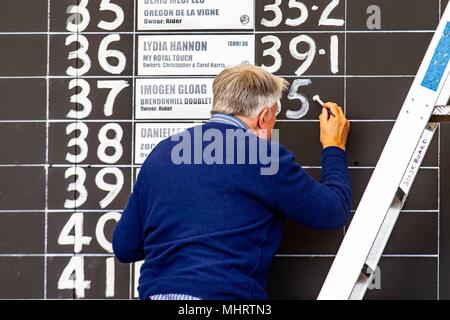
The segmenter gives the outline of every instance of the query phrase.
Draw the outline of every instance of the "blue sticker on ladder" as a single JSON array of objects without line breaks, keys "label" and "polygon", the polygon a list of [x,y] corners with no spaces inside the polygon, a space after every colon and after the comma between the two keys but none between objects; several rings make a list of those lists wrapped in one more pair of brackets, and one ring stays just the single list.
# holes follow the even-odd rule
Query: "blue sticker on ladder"
[{"label": "blue sticker on ladder", "polygon": [[440,41],[435,52],[430,65],[422,82],[422,86],[432,90],[437,91],[441,82],[445,71],[448,64],[450,60],[450,22],[448,22],[445,29]]}]

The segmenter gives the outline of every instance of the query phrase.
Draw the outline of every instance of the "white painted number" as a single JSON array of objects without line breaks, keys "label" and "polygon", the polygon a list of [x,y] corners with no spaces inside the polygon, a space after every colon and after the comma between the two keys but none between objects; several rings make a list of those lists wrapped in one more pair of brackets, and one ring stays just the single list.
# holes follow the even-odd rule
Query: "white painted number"
[{"label": "white painted number", "polygon": [[75,294],[77,298],[85,298],[85,289],[90,289],[91,281],[86,281],[84,278],[84,258],[81,256],[73,256],[61,274],[59,278],[57,286],[59,290],[68,289],[75,289]]},{"label": "white painted number", "polygon": [[294,19],[287,18],[285,23],[289,26],[299,26],[303,24],[307,20],[308,16],[308,10],[306,6],[302,2],[295,0],[290,0],[289,3],[289,8],[297,8],[300,12],[300,16],[299,14],[298,18]]},{"label": "white painted number", "polygon": [[303,86],[307,86],[312,83],[310,79],[296,79],[293,83],[289,92],[288,97],[289,100],[300,100],[301,105],[299,110],[295,111],[289,110],[286,113],[286,117],[290,119],[299,119],[303,117],[308,113],[309,109],[309,103],[307,97],[299,92],[299,88]]},{"label": "white painted number", "polygon": [[76,68],[72,66],[66,69],[66,73],[70,76],[76,77],[81,76],[85,74],[90,70],[91,66],[91,60],[88,55],[87,51],[89,47],[89,43],[87,39],[84,35],[78,34],[71,34],[66,39],[65,45],[68,46],[75,42],[79,43],[79,48],[75,51],[69,52],[68,59],[71,60],[75,59],[83,61],[81,67]]},{"label": "white painted number", "polygon": [[115,264],[114,257],[111,257],[106,259],[106,282],[105,293],[105,297],[110,298],[115,296]]},{"label": "white painted number", "polygon": [[[83,245],[89,245],[92,239],[92,238],[87,236],[83,236],[83,228],[84,218],[82,212],[79,212],[72,214],[70,218],[65,225],[62,230],[58,238],[58,245],[73,245],[74,249],[74,253],[81,253]],[[73,229],[73,235],[70,234]]]},{"label": "white painted number", "polygon": [[[107,72],[114,74],[118,74],[122,73],[125,68],[126,64],[126,57],[122,52],[118,50],[108,49],[109,43],[120,41],[121,37],[117,34],[110,34],[105,37],[101,42],[99,47],[98,56],[98,60],[101,67]],[[111,64],[108,62],[108,58],[114,58],[118,61],[116,65]]]},{"label": "white painted number", "polygon": [[[122,188],[124,183],[124,179],[122,171],[118,168],[104,168],[100,170],[96,176],[95,181],[98,188],[104,191],[108,192],[107,196],[99,202],[101,208],[103,209],[107,207],[117,196],[120,192]],[[106,182],[104,178],[107,175],[113,175],[115,179],[115,183],[113,184]]]},{"label": "white painted number", "polygon": [[[71,216],[62,229],[58,238],[58,245],[72,245],[74,253],[80,253],[84,246],[90,245],[92,237],[88,236],[84,236],[84,212],[77,212],[71,215]],[[112,221],[118,222],[121,216],[121,214],[117,212],[108,212],[100,217],[96,224],[95,235],[98,243],[107,253],[113,253],[113,250],[111,242],[107,240],[104,229],[107,222]]]},{"label": "white painted number", "polygon": [[[87,290],[91,288],[91,281],[85,280],[84,263],[84,257],[80,256],[73,256],[62,272],[58,280],[57,286],[59,290],[75,290],[76,298],[85,298]],[[115,262],[114,257],[108,257],[106,261],[105,297],[110,298],[115,296]]]},{"label": "white painted number", "polygon": [[330,59],[331,71],[334,75],[335,74],[339,72],[338,58],[339,48],[338,36],[335,35],[330,37]]},{"label": "white painted number", "polygon": [[[282,23],[283,19],[283,13],[280,7],[282,3],[282,0],[275,0],[273,4],[265,5],[264,8],[264,12],[272,12],[274,17],[271,21],[265,17],[261,19],[261,25],[272,28],[278,27]],[[303,2],[296,0],[289,0],[288,8],[293,8],[297,9],[301,12],[298,17],[293,19],[291,18],[286,18],[285,24],[289,26],[296,27],[301,25],[307,21],[309,14],[307,6]],[[339,5],[340,1],[338,0],[331,0],[331,2],[326,6],[321,15],[318,24],[320,26],[343,26],[346,22],[342,19],[337,19],[329,17],[335,8]]]},{"label": "white painted number", "polygon": [[96,232],[96,238],[100,246],[109,253],[113,253],[113,250],[111,242],[110,242],[106,239],[104,229],[107,222],[111,220],[118,222],[121,216],[121,214],[117,212],[109,212],[101,217],[98,221],[96,227],[95,234]]},{"label": "white painted number", "polygon": [[84,161],[87,157],[88,153],[88,146],[86,142],[86,139],[88,135],[88,126],[84,123],[72,123],[66,126],[66,135],[70,135],[74,132],[78,131],[79,135],[70,139],[67,145],[68,149],[74,146],[78,146],[79,153],[75,155],[68,152],[66,155],[66,161],[73,163],[80,163]]},{"label": "white painted number", "polygon": [[261,40],[263,44],[271,42],[274,45],[270,48],[263,51],[263,57],[269,56],[273,57],[274,61],[274,63],[270,66],[263,65],[261,66],[269,72],[274,73],[278,71],[281,67],[282,63],[282,58],[279,52],[279,50],[281,46],[281,42],[279,38],[275,36],[270,35],[262,38]]},{"label": "white painted number", "polygon": [[324,10],[319,20],[319,26],[323,25],[326,26],[342,26],[345,24],[345,20],[341,19],[339,19],[329,18],[329,17],[332,12],[339,4],[339,0],[332,0],[327,6]]},{"label": "white painted number", "polygon": [[66,181],[69,177],[75,176],[75,182],[69,184],[67,188],[68,192],[76,191],[78,193],[78,197],[73,200],[65,199],[64,207],[69,209],[76,208],[77,206],[81,206],[86,202],[88,193],[84,185],[86,178],[86,173],[84,169],[80,167],[69,167],[65,172],[65,177]]},{"label": "white painted number", "polygon": [[82,110],[78,110],[78,108],[75,110],[70,110],[66,116],[67,118],[78,119],[83,119],[89,116],[92,110],[92,104],[88,97],[90,90],[90,85],[86,80],[82,79],[72,79],[69,83],[69,90],[76,88],[81,88],[80,92],[76,94],[71,96],[70,101],[72,103],[81,105],[83,108]]},{"label": "white painted number", "polygon": [[282,0],[275,0],[274,4],[267,5],[264,7],[264,11],[272,11],[274,14],[274,18],[271,20],[264,18],[260,21],[263,26],[270,27],[276,27],[280,25],[282,21],[283,15],[282,10],[281,12],[280,6],[282,2]]},{"label": "white painted number", "polygon": [[102,0],[99,10],[102,11],[110,11],[114,12],[115,16],[116,16],[114,20],[110,22],[103,21],[99,22],[98,27],[104,30],[106,30],[111,31],[116,29],[121,26],[124,21],[124,11],[119,5],[111,3],[110,0]]},{"label": "white painted number", "polygon": [[[299,60],[304,62],[297,70],[295,73],[298,76],[303,75],[308,69],[311,65],[314,60],[316,52],[316,45],[313,39],[306,35],[301,35],[296,37],[290,42],[289,49],[290,53],[294,59]],[[298,45],[303,42],[306,43],[309,48],[305,53],[298,52]]]},{"label": "white painted number", "polygon": [[66,29],[70,32],[81,32],[86,29],[90,22],[90,15],[87,9],[88,0],[81,0],[78,5],[72,5],[67,8],[67,14],[71,14],[67,20]]},{"label": "white painted number", "polygon": [[[123,137],[123,130],[121,126],[116,123],[108,123],[102,127],[98,134],[98,138],[100,142],[97,152],[98,158],[103,162],[109,164],[113,164],[120,160],[123,154],[123,148],[121,144],[121,141]],[[115,149],[112,155],[108,155],[106,151],[109,148]],[[108,138],[107,134],[111,130],[114,134],[114,138]]]},{"label": "white painted number", "polygon": [[[300,61],[304,61],[294,73],[298,76],[303,75],[311,66],[315,58],[317,49],[315,41],[309,36],[303,34],[292,39],[289,44],[289,51],[291,56],[295,59]],[[277,36],[269,35],[261,39],[262,44],[272,43],[271,47],[263,51],[263,57],[271,56],[275,62],[269,66],[262,64],[263,68],[272,73],[278,72],[282,66],[282,62],[283,60],[279,50],[280,50],[282,43],[280,39]],[[338,36],[330,36],[330,71],[334,74],[339,73],[339,47]],[[308,46],[308,50],[305,52],[299,52],[297,47],[304,42]]]},{"label": "white painted number", "polygon": [[107,99],[104,105],[104,112],[105,116],[109,117],[112,116],[114,103],[119,93],[124,89],[128,87],[129,87],[129,85],[128,81],[120,80],[105,80],[101,81],[97,81],[97,87],[100,89],[110,89]]},{"label": "white painted number", "polygon": [[[89,116],[92,111],[92,103],[89,98],[90,90],[90,84],[84,79],[72,79],[69,83],[69,89],[79,88],[80,89],[78,93],[71,96],[70,101],[72,103],[81,105],[82,109],[73,109],[68,112],[66,116],[67,118],[78,119],[83,119]],[[117,97],[125,88],[129,87],[129,82],[124,80],[97,80],[97,88],[102,89],[111,89],[104,104],[104,112],[105,116],[109,117],[113,115],[114,104]]]},{"label": "white painted number", "polygon": [[[99,202],[100,207],[103,209],[110,205],[119,194],[123,187],[124,183],[124,177],[122,171],[118,168],[104,168],[98,172],[95,178],[95,181],[98,188],[109,193]],[[69,167],[65,173],[65,178],[67,179],[73,176],[76,176],[75,182],[69,184],[67,191],[71,192],[74,191],[78,192],[78,196],[75,200],[67,199],[65,200],[64,207],[70,209],[82,206],[86,202],[88,195],[87,189],[84,184],[86,179],[86,173],[84,168],[80,167]],[[105,181],[105,176],[109,174],[113,175],[116,183],[109,183]]]},{"label": "white painted number", "polygon": [[[87,8],[89,0],[80,0],[79,5],[70,5],[67,9],[67,13],[71,15],[67,18],[66,29],[70,32],[81,32],[85,31],[89,24],[91,19],[90,14]],[[118,28],[123,24],[124,20],[124,12],[122,8],[118,5],[113,3],[109,0],[102,0],[98,11],[111,11],[115,14],[115,18],[111,21],[100,21],[97,26],[101,29],[110,31],[114,30]]]}]

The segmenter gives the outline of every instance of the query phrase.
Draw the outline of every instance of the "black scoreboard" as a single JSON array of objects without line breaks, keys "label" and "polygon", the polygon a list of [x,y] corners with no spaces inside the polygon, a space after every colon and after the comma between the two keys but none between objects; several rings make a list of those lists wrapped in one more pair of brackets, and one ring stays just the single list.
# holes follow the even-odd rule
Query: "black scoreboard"
[{"label": "black scoreboard", "polygon": [[[281,143],[295,152],[298,161],[315,177],[320,176],[319,107],[310,100],[316,93],[343,106],[351,122],[348,150],[354,197],[353,210],[357,206],[448,0],[50,0],[0,0],[0,299],[135,299],[140,264],[126,265],[117,261],[112,253],[111,234],[125,204],[141,164],[159,141],[174,133],[208,119],[212,96],[211,83],[223,68],[240,63],[253,63],[287,79],[291,85],[283,101],[278,123]],[[366,299],[450,299],[450,128],[441,125],[394,231]],[[268,290],[271,297],[277,299],[315,299],[346,231],[313,232],[289,221],[285,224],[283,241],[272,267]]]}]

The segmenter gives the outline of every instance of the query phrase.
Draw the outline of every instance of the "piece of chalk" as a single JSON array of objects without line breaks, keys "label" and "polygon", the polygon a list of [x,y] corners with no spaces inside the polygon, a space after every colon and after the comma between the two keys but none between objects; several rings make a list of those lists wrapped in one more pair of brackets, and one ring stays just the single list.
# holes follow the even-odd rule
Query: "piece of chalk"
[{"label": "piece of chalk", "polygon": [[314,101],[318,102],[321,106],[324,106],[324,103],[321,99],[319,95],[315,95],[313,98],[313,102]]},{"label": "piece of chalk", "polygon": [[324,104],[325,104],[321,99],[319,95],[315,95],[314,97],[313,95],[313,101],[315,101],[321,105],[321,106],[326,108],[327,111],[330,116],[334,116],[334,115],[329,108],[325,107]]}]

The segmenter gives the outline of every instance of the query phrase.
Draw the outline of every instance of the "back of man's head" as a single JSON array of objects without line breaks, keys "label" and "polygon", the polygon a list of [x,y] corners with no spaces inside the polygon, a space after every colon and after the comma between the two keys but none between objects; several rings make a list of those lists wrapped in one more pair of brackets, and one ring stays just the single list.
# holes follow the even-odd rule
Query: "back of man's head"
[{"label": "back of man's head", "polygon": [[250,64],[244,64],[223,70],[214,81],[213,88],[214,99],[211,113],[222,113],[230,115],[239,115],[252,119],[258,115],[262,109],[271,107],[281,99],[283,92],[286,88],[287,82],[282,78],[275,76],[261,68]]}]

